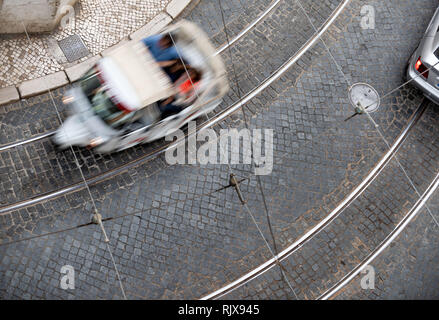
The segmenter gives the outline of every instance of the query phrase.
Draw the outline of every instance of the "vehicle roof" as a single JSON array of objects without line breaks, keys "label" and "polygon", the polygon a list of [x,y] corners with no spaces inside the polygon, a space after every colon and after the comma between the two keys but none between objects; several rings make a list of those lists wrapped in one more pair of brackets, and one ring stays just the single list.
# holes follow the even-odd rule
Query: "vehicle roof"
[{"label": "vehicle roof", "polygon": [[116,98],[124,107],[131,111],[138,110],[150,104],[159,100],[164,99],[172,95],[172,86],[169,79],[159,66],[147,48],[142,42],[131,41],[117,48],[99,62],[99,67],[106,84],[108,85],[110,94]]}]

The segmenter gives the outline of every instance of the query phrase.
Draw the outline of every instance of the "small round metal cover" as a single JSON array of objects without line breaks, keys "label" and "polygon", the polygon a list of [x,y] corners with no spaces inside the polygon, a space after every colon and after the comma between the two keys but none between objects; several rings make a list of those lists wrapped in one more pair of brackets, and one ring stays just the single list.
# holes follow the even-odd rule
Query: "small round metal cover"
[{"label": "small round metal cover", "polygon": [[369,112],[374,112],[379,108],[380,104],[380,98],[378,92],[370,85],[366,83],[356,83],[350,87],[349,92],[349,97],[350,101],[354,107],[359,107],[360,104],[363,107]]}]

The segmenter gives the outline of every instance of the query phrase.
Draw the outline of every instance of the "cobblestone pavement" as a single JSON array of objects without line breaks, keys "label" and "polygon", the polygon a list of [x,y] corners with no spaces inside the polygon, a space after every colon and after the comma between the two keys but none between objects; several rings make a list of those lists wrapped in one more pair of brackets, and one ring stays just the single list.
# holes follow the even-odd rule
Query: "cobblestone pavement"
[{"label": "cobblestone pavement", "polygon": [[[0,129],[3,134],[0,137],[0,145],[4,145],[17,142],[57,128],[58,124],[56,113],[50,99],[49,93],[46,93],[14,103],[0,107]],[[226,9],[225,18],[228,28],[232,28],[231,24],[239,22],[243,29],[264,11],[269,3],[268,1],[262,2],[253,1],[243,2],[241,7],[235,7],[239,3],[235,1],[223,1],[222,2]],[[214,10],[217,8],[213,7],[207,2],[192,1],[191,3],[178,19],[185,18],[200,24],[204,27],[209,36],[214,39],[217,34],[222,35],[222,28],[216,29],[206,28],[213,20],[215,16],[216,26],[222,25],[221,19]],[[55,101],[64,119],[66,115],[63,105],[61,102],[62,95],[68,86],[51,91]],[[233,9],[226,10],[231,5]],[[38,114],[44,115],[39,118]],[[252,5],[257,5],[255,9]],[[203,7],[207,4],[207,8]]]},{"label": "cobblestone pavement", "polygon": [[[223,286],[270,258],[271,254],[258,230],[231,187],[217,192],[228,183],[229,168],[225,166],[169,166],[161,155],[129,171],[92,186],[91,191],[98,210],[103,216],[112,252],[128,298],[198,298]],[[271,217],[278,249],[282,249],[327,215],[364,177],[388,149],[366,116],[359,116],[347,122],[342,121],[353,112],[347,98],[347,84],[321,42],[280,79],[245,107],[251,128],[275,128],[275,164],[272,174],[261,178]],[[111,259],[98,226],[89,224],[92,205],[86,189],[0,216],[0,296],[7,298],[122,298]],[[412,186],[397,162],[393,160],[367,190],[326,229],[300,249],[283,264],[295,291],[291,291],[276,268],[233,293],[228,297],[245,298],[313,298],[344,275],[384,238],[418,198]],[[377,19],[377,29],[372,35],[358,28],[358,14],[364,1],[353,1],[323,39],[352,82],[367,79],[382,93],[400,84],[400,77],[390,76],[382,83],[383,75],[399,74],[433,12],[435,1],[418,0],[419,14],[403,21],[398,18],[400,2],[373,3],[392,23]],[[437,170],[437,110],[430,106],[397,155],[420,194]],[[394,93],[373,116],[388,141],[392,143],[422,100],[418,91],[410,87]],[[258,30],[273,21],[287,21],[283,14],[289,8],[280,6],[271,17],[244,39],[241,48],[232,50],[232,56],[244,55],[235,61],[239,76],[244,79],[250,63],[242,51],[252,56],[259,40],[268,32],[269,40],[286,41],[274,31],[281,27],[272,22],[271,29]],[[248,165],[231,165],[238,178],[249,178],[240,184],[252,214],[272,249],[273,245],[267,225],[261,193]],[[91,170],[100,169],[103,163],[109,168],[116,162],[123,163],[145,152],[141,147],[123,153],[100,157],[84,152],[78,153]],[[60,268],[66,264],[74,265],[80,283],[74,291],[59,290]],[[267,61],[268,67],[257,68],[262,76],[281,64],[267,49],[260,60]],[[396,51],[398,56],[384,55],[383,59],[369,61],[349,44],[365,45],[374,57]],[[238,112],[217,127],[244,127],[242,113]],[[72,159],[63,162],[71,166],[58,171],[70,179],[77,178]],[[4,166],[21,165],[18,156],[4,158]],[[396,39],[403,24],[410,31],[401,35],[401,40],[390,44],[389,38]],[[15,182],[1,188],[15,191],[7,201],[16,201]],[[310,24],[298,19],[308,36],[313,33]],[[51,146],[41,143],[32,154],[39,154]],[[287,50],[298,48],[285,45],[278,55],[288,58]],[[69,155],[53,154],[51,163],[60,165],[60,157]],[[335,2],[322,2],[326,8],[334,8]],[[372,36],[376,44],[360,42]],[[301,9],[293,5],[292,13],[299,14]],[[18,148],[16,154],[33,152]],[[314,16],[313,24],[325,20]],[[233,87],[233,69],[228,73]],[[245,93],[246,81],[239,84]],[[409,9],[413,4],[407,2],[403,8]],[[308,13],[316,8],[304,6]],[[190,14],[195,15],[196,6]]]},{"label": "cobblestone pavement", "polygon": [[[22,100],[18,102],[5,105],[0,108],[0,129],[2,133],[0,137],[0,145],[5,145],[27,139],[52,130],[58,128],[58,122],[56,112],[51,102],[49,92],[38,96]],[[202,25],[212,40],[214,44],[222,45],[225,40],[215,41],[216,38],[224,35],[221,18],[217,13],[217,7],[213,6],[211,2],[206,2],[192,1],[191,3],[178,19],[187,19]],[[229,1],[221,0],[225,11],[225,20],[231,38],[233,35],[232,31],[238,27],[245,28],[264,11],[268,8],[269,1],[249,1],[245,2]],[[52,91],[53,98],[60,111],[63,118],[67,116],[63,105],[61,102],[62,95],[69,86],[67,86]],[[215,21],[215,27],[208,27]]]},{"label": "cobblestone pavement", "polygon": [[[437,157],[438,149],[438,114],[436,106],[430,103],[430,106],[399,151],[397,155],[364,192],[327,227],[288,257],[282,264],[297,295],[301,299],[315,299],[332,286],[366,257],[391,231],[416,201],[418,197],[410,181],[411,180],[420,194],[424,192],[438,172],[439,162]],[[280,277],[278,269],[274,269],[252,281],[223,298],[228,299],[244,298],[251,299],[263,299],[269,297],[275,299],[290,299],[292,294],[291,290]],[[405,173],[400,167],[396,159],[404,159],[404,164],[412,161],[413,165],[404,167]],[[437,276],[438,268],[432,267],[429,271],[433,281]],[[426,158],[426,163],[420,164],[420,159]],[[437,215],[433,207],[432,212]],[[428,255],[428,251],[421,251]],[[415,273],[413,277],[420,276]]]},{"label": "cobblestone pavement", "polygon": [[[331,247],[326,247],[322,248],[320,244],[314,244],[314,251],[310,249],[302,256],[298,257],[296,256],[291,259],[299,261],[293,263],[294,269],[293,274],[298,276],[298,278],[294,277],[298,282],[297,286],[302,289],[305,280],[313,281],[313,285],[310,285],[311,289],[303,291],[299,297],[304,298],[308,298],[312,297],[317,288],[321,288],[327,284],[319,283],[316,280],[322,275],[318,273],[326,272],[328,268],[327,264],[322,272],[322,267],[317,262],[314,266],[312,262],[320,260],[328,257],[321,256],[323,250],[327,254],[327,250],[331,250],[331,262],[334,259],[332,255],[332,250],[336,250],[336,246],[333,242]],[[413,181],[418,190],[422,193],[422,188],[429,184],[437,169],[437,161],[431,161],[430,152],[420,153],[421,144],[417,146],[416,153],[413,153],[418,156],[417,158],[401,156],[401,162],[409,176]],[[276,282],[273,279],[279,278],[279,270],[271,272],[269,275],[264,275],[262,279],[258,279],[255,283],[245,287],[240,291],[225,298],[239,297],[260,298],[269,296],[281,298],[291,298],[291,290],[283,284],[280,283],[274,284]],[[402,109],[397,105],[401,106],[400,96],[390,99],[391,106],[388,101],[385,105],[386,109],[381,109],[377,112],[372,114],[372,116],[379,124],[387,140],[393,141],[402,125],[394,121],[397,119],[403,119],[407,117],[401,115],[401,111],[406,111],[407,109]],[[355,33],[351,31],[351,35],[345,33],[343,34],[343,38],[346,39],[346,43],[338,43],[338,47],[332,48],[331,46],[331,51],[336,58],[341,65],[343,70],[347,70],[353,66],[362,66],[355,60],[361,59],[361,55],[355,56],[355,50],[344,50],[351,42],[361,46],[361,42],[353,40],[351,36]],[[328,179],[327,176],[337,177],[337,172],[334,170],[324,170],[315,172],[317,167],[321,166],[320,159],[314,159],[311,157],[307,158],[303,157],[303,160],[307,160],[308,162],[317,161],[315,164],[304,164],[305,169],[308,165],[309,168],[307,172],[303,173],[303,166],[300,174],[304,173],[302,179],[308,182],[310,177],[315,177],[316,180],[320,181],[320,186],[317,182],[313,185],[320,187],[326,185],[324,181]],[[308,221],[313,221],[314,217],[316,221],[320,221],[334,206],[330,203],[331,193],[323,202],[323,206],[309,210],[295,219],[301,220],[299,219],[305,220],[304,224],[306,229]],[[350,168],[353,172],[346,171],[346,178],[348,178],[345,182],[341,181],[334,181],[334,185],[338,185],[339,188],[332,191],[333,195],[342,190],[343,185],[353,180],[351,174],[358,177],[359,173],[361,177],[361,172],[366,172],[371,168],[368,163],[367,158],[363,158],[367,161],[359,161]],[[295,194],[288,188],[285,193],[286,194],[275,198],[273,202],[273,212],[280,212],[279,207],[285,206],[285,201],[283,197],[294,197]],[[297,202],[300,203],[306,202],[311,196],[313,190],[309,190],[312,192],[304,192],[300,194]],[[305,232],[297,230],[297,226],[294,226],[289,233],[293,235],[293,241]],[[416,92],[408,92],[403,93],[407,100],[419,100],[416,98]],[[343,152],[348,149],[349,142],[343,141],[343,147],[339,152]],[[375,39],[374,46],[379,46],[383,45],[383,42],[377,41],[377,31],[374,35]],[[265,191],[266,194],[274,194],[274,191],[270,187],[272,180],[268,184],[269,187]],[[359,72],[352,72],[351,74],[347,73],[348,79],[352,73],[357,76],[357,81],[365,81],[356,75],[362,74]],[[344,274],[335,267],[337,264],[333,262],[332,265],[328,262],[331,267],[336,269],[332,272],[338,272]],[[328,141],[323,140],[323,145],[331,144],[331,148],[334,143],[332,139]],[[284,292],[282,294],[280,290],[269,290],[271,286],[278,288],[284,288]],[[420,167],[428,166],[431,165],[431,170],[419,170]],[[294,177],[297,177],[297,171],[292,171],[299,166],[295,165],[291,171],[294,172]],[[273,174],[269,178],[283,176],[284,177],[287,175]],[[317,140],[314,136],[311,140],[313,141],[313,145],[315,145],[315,141],[320,141],[320,136]],[[431,147],[430,143],[423,141],[422,146],[424,142],[427,148]],[[400,62],[407,59],[403,53],[403,58],[399,60],[401,65],[404,64]],[[244,290],[251,291],[253,294],[243,294]],[[426,158],[426,164],[422,164],[424,160],[424,156],[420,156],[420,154],[424,154]],[[306,275],[301,274],[302,268],[311,272],[305,271]],[[346,60],[340,58],[340,52],[342,52]],[[316,203],[315,199],[310,199],[308,203]],[[333,134],[337,139],[341,139],[339,134]],[[399,170],[399,175],[403,174],[403,179],[405,175],[403,171]],[[406,187],[411,187],[410,182],[405,183]],[[392,113],[391,109],[396,110],[399,114]],[[331,237],[328,238],[325,233],[324,239],[331,240]],[[373,144],[368,143],[367,145],[373,149]],[[388,11],[392,10],[391,6],[384,11]],[[302,156],[304,147],[300,147],[301,152]],[[405,54],[410,53],[410,49],[408,48]],[[304,210],[296,205],[302,213]],[[395,74],[395,71],[390,71],[389,74]],[[375,84],[380,82],[375,81],[369,83]],[[399,54],[405,50],[397,50]],[[334,204],[338,203],[342,199],[338,199]],[[387,123],[383,128],[383,122],[387,122]],[[435,155],[433,151],[432,155],[434,160]],[[332,232],[333,236],[338,234],[334,232]],[[350,61],[349,65],[344,61]],[[393,86],[395,88],[395,82],[388,90]],[[354,134],[351,136],[363,136]],[[309,205],[304,207],[308,208],[312,207]],[[323,212],[325,213],[321,216],[318,215]],[[283,214],[284,220],[287,215]],[[359,233],[355,230],[354,235]],[[321,75],[313,76],[319,78]],[[352,56],[346,53],[351,52]],[[376,69],[380,69],[381,65],[376,68]],[[344,229],[345,225],[339,228]],[[327,66],[326,68],[320,69],[328,70]],[[387,86],[391,82],[386,82]],[[275,189],[276,193],[277,193],[279,189]],[[375,75],[376,79],[380,76]],[[351,26],[347,27],[349,31]],[[301,79],[305,81],[306,77]],[[297,87],[301,86],[299,81],[299,83]],[[374,159],[374,156],[368,159]],[[279,236],[282,242],[282,236]],[[298,100],[292,99],[293,102]],[[374,206],[373,208],[380,207],[378,206]],[[326,82],[324,78],[322,82]],[[304,189],[300,188],[300,192]],[[393,194],[397,194],[396,190]],[[390,208],[394,210],[394,206]],[[292,210],[292,212],[296,212],[296,210]],[[309,290],[314,293],[312,295]],[[382,64],[387,63],[383,61]],[[306,101],[310,100],[308,97]],[[430,116],[429,121],[432,120]],[[406,200],[410,199],[408,196]],[[308,261],[312,258],[311,262]],[[378,9],[377,12],[381,12]],[[396,43],[392,43],[393,46]],[[330,61],[333,59],[327,59]],[[401,69],[401,67],[397,69],[396,70]],[[327,154],[331,154],[329,151]],[[355,181],[353,184],[356,185]],[[401,91],[398,95],[402,93]],[[352,185],[349,188],[351,189]]]},{"label": "cobblestone pavement", "polygon": [[[439,299],[439,256],[437,248],[439,247],[439,228],[434,222],[427,209],[425,207],[418,215],[390,246],[377,258],[370,265],[374,268],[375,276],[374,289],[361,289],[361,279],[367,274],[360,274],[356,277],[334,298],[339,299],[433,299]],[[426,205],[437,220],[439,215],[439,193],[437,190]]]},{"label": "cobblestone pavement", "polygon": [[[438,285],[439,277],[437,246],[439,227],[434,220],[438,221],[439,213],[439,194],[437,190],[426,206],[386,251],[377,258],[371,265],[375,268],[376,276],[375,290],[362,290],[360,286],[362,274],[353,279],[337,297],[339,299],[439,299]],[[417,139],[404,144],[402,148],[404,152],[415,155],[425,155],[427,156],[406,158],[401,156],[399,160],[413,181],[418,190],[425,190],[434,172],[431,168],[437,167],[438,151],[436,147],[439,139],[437,130],[434,126],[438,123],[439,114],[437,108],[434,107],[428,110],[420,125],[414,129]],[[423,139],[428,136],[427,144]]]},{"label": "cobblestone pavement", "polygon": [[[204,27],[203,29],[209,37],[213,44],[217,47],[224,45],[227,41],[225,36],[222,18],[220,12],[220,1],[207,1],[197,0],[190,3],[176,20],[186,19],[194,22]],[[228,0],[221,0],[221,5],[223,9],[224,17],[229,36],[231,38],[238,34],[248,26],[262,14],[275,1],[271,0],[242,0],[238,1]]]},{"label": "cobblestone pavement", "polygon": [[30,35],[30,43],[26,34],[14,35],[0,35],[0,60],[6,62],[0,70],[0,87],[18,84],[24,81],[41,77],[61,70],[68,64],[66,60],[61,60],[54,53],[57,42],[74,34],[79,35],[90,53],[87,57],[83,57],[81,61],[99,53],[118,42],[145,24],[165,8],[170,0],[150,0],[146,1],[132,0],[125,1],[111,0],[82,0],[74,7],[75,13],[75,18],[68,22],[65,27],[60,26],[50,34],[36,35]]},{"label": "cobblestone pavement", "polygon": [[[268,200],[273,212],[273,223],[279,242],[283,244],[291,243],[328,215],[353,188],[358,185],[381,158],[388,148],[378,132],[366,116],[358,116],[346,122],[343,120],[353,113],[347,97],[347,85],[330,55],[324,54],[320,59],[316,59],[305,75],[301,76],[296,85],[282,93],[277,101],[271,105],[262,100],[262,105],[270,105],[266,112],[262,113],[255,118],[255,127],[275,127],[276,142],[274,151],[276,162],[272,174],[262,178],[265,193],[273,196]],[[351,70],[353,65],[359,68],[345,73],[347,78],[356,77],[349,83],[360,82],[367,82],[372,84],[383,94],[401,85],[401,78],[390,77],[383,85],[378,79],[385,78],[387,74],[400,74],[414,47],[406,47],[405,41],[388,42],[388,38],[395,33],[393,29],[387,29],[377,20],[373,49],[369,50],[372,56],[378,56],[378,52],[397,51],[401,56],[398,61],[393,56],[378,61],[371,59],[366,63],[363,56],[350,48],[352,43],[357,43],[361,48],[363,39],[358,36],[364,31],[356,27],[358,21],[354,18],[352,23],[348,23],[343,33],[334,28],[330,29],[324,41],[329,47],[333,56],[337,59],[341,56],[350,61],[349,68],[338,62],[344,70]],[[380,110],[370,114],[379,125],[379,130],[388,143],[392,144],[422,100],[422,95],[412,88],[408,87],[394,93],[394,95],[382,101]],[[399,2],[376,3],[377,12],[389,12],[399,6]],[[408,26],[419,26],[422,19],[418,17],[412,21],[392,21],[393,28],[403,28],[398,23]],[[361,11],[361,2],[353,2],[346,10],[346,15]],[[363,78],[359,77],[364,67],[379,70],[375,73],[367,72]],[[256,203],[254,209],[261,208]],[[398,43],[405,43],[400,48]]]}]

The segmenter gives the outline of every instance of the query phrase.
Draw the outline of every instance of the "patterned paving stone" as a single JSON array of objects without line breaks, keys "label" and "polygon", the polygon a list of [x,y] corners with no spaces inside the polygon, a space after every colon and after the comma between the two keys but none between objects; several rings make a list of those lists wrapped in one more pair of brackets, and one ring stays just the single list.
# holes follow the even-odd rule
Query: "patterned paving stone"
[{"label": "patterned paving stone", "polygon": [[[332,211],[363,179],[388,149],[380,135],[365,116],[358,116],[348,122],[342,121],[353,112],[348,100],[346,86],[331,56],[323,55],[320,59],[315,58],[307,73],[298,79],[296,85],[282,92],[274,103],[263,103],[257,106],[255,118],[251,120],[250,127],[263,128],[271,128],[275,129],[274,167],[272,175],[261,177],[265,194],[270,195],[268,201],[272,212],[274,229],[279,242],[284,246],[293,242]],[[380,111],[373,113],[374,118],[380,120],[380,132],[398,134],[423,99],[416,89],[409,87],[395,92],[394,101],[384,100]],[[342,34],[334,47],[343,47],[352,36]],[[404,68],[404,60],[392,69],[397,74]],[[402,80],[398,79],[387,87],[397,87]],[[257,201],[254,205],[254,210],[262,210]],[[354,2],[352,6],[356,9],[359,5]],[[394,142],[388,138],[387,142]]]},{"label": "patterned paving stone", "polygon": [[257,1],[245,0],[236,1],[230,0],[215,0],[213,1],[192,1],[176,20],[186,19],[194,22],[203,27],[203,29],[207,34],[214,45],[219,47],[227,42],[224,32],[224,28],[222,18],[220,12],[220,2],[224,13],[224,18],[230,38],[238,34],[248,26],[264,12],[275,1],[271,0],[255,0]]},{"label": "patterned paving stone", "polygon": [[[7,246],[0,246],[0,271],[2,275],[0,279],[0,296],[4,299],[63,299],[123,299],[115,271],[108,249],[103,240],[102,233],[97,225],[92,225],[60,233],[57,233],[21,242],[17,242]],[[62,267],[67,265],[74,268],[74,289],[62,289],[61,280],[67,274],[61,272]]]},{"label": "patterned paving stone", "polygon": [[[54,130],[58,127],[58,122],[56,113],[51,102],[49,93],[22,100],[22,101],[0,107],[0,129],[3,133],[0,137],[0,145],[4,145],[17,142],[49,131]],[[214,12],[209,11],[217,8],[211,8],[207,2],[198,3],[198,1],[193,1],[188,8],[193,16],[182,15],[182,17],[193,21],[202,25],[209,34],[207,25],[211,20],[213,15],[218,20],[218,15]],[[259,16],[262,11],[266,9],[265,3],[261,3],[256,8],[250,7],[252,3],[246,3],[239,7],[236,7],[230,11],[231,17],[225,16],[226,21],[233,19],[241,24],[244,20],[250,23]],[[64,109],[61,101],[62,93],[71,86],[62,87],[51,92],[59,109]],[[222,27],[214,32],[222,35]],[[62,113],[63,118],[68,114]],[[245,13],[241,12],[244,7]],[[203,7],[207,5],[208,9]],[[222,2],[226,5],[226,1]]]},{"label": "patterned paving stone", "polygon": [[[374,268],[375,274],[374,289],[361,289],[361,280],[366,274],[359,274],[333,298],[338,300],[351,299],[373,300],[394,299],[431,299],[435,300],[439,299],[439,290],[438,286],[439,280],[439,258],[438,251],[439,241],[438,232],[439,228],[435,223],[428,210],[424,207],[417,216],[383,253],[370,264]],[[439,194],[437,190],[428,203],[427,206],[433,216],[438,220],[439,204]]]},{"label": "patterned paving stone", "polygon": [[[437,139],[438,129],[437,111],[434,105],[430,104],[429,108],[410,135],[395,157],[365,191],[328,226],[292,254],[282,263],[300,299],[315,299],[332,286],[359,263],[384,240],[402,218],[415,203],[418,197],[413,185],[421,195],[439,172],[439,162],[435,156],[433,163],[418,166],[416,170],[408,168],[402,169],[396,159],[403,159],[408,163],[425,157],[429,159],[430,154],[434,155],[439,147]],[[270,295],[272,299],[288,299],[291,295],[290,287],[275,285],[283,279],[275,279],[273,275],[279,272],[274,270],[268,274],[254,280],[229,295],[225,296],[226,300],[240,298],[257,299]],[[422,238],[426,235],[424,231],[418,235],[419,241],[434,242],[436,233],[432,232],[432,238]],[[433,281],[437,275],[437,268],[433,267],[426,271]],[[437,227],[428,215],[430,228]],[[370,298],[384,298],[371,292]],[[278,292],[269,291],[273,286],[277,286]],[[395,282],[385,281],[384,286],[390,285]],[[431,294],[432,289],[428,288],[424,294]],[[420,151],[414,154],[411,148],[415,148]],[[436,215],[434,202],[431,211]],[[422,254],[428,254],[428,250],[422,250]],[[416,271],[412,277],[418,277]],[[381,270],[386,270],[384,265]],[[398,268],[395,263],[394,268]]]},{"label": "patterned paving stone", "polygon": [[0,87],[17,84],[26,80],[35,79],[54,72],[62,70],[67,61],[61,61],[52,53],[51,42],[61,40],[75,34],[79,35],[90,52],[85,59],[101,52],[105,49],[115,44],[145,24],[166,7],[168,0],[150,0],[146,1],[132,0],[125,1],[105,0],[94,1],[82,0],[74,8],[74,18],[68,21],[64,27],[61,25],[51,33],[40,35],[30,35],[30,42],[25,34],[17,35],[1,35],[0,40],[0,60],[8,62],[8,67],[0,72]]},{"label": "patterned paving stone", "polygon": [[[228,200],[234,194],[228,191],[226,198],[202,197],[199,205],[190,209],[191,201],[186,202],[183,208],[172,206],[152,210],[138,216],[114,220],[109,223],[111,232],[117,240],[113,243],[116,260],[125,283],[127,293],[137,298],[160,299],[179,299],[187,297],[198,297],[215,288],[219,284],[228,282],[235,278],[239,273],[249,269],[257,260],[266,258],[269,254],[250,219],[244,214],[239,203]],[[224,268],[224,260],[234,264],[234,268]],[[220,205],[227,200],[228,206]]]},{"label": "patterned paving stone", "polygon": [[[246,271],[254,262],[266,259],[270,256],[254,225],[244,213],[235,193],[228,189],[218,192],[214,192],[222,186],[213,180],[227,174],[227,168],[209,167],[198,173],[192,166],[187,166],[187,171],[177,167],[173,167],[145,180],[138,179],[126,192],[116,186],[99,196],[95,188],[91,188],[99,211],[103,214],[104,221],[111,247],[120,270],[127,295],[131,298],[174,298],[192,296],[201,296],[209,288],[214,289],[218,283],[226,283]],[[88,195],[84,193],[42,205],[38,212],[50,205],[58,210],[47,219],[41,218],[31,230],[23,230],[22,226],[35,217],[26,211],[2,217],[2,227],[10,226],[1,239],[10,238],[9,242],[4,242],[0,247],[13,247],[17,240],[30,241],[25,239],[50,232],[67,233],[62,231],[75,226],[82,230],[81,224],[86,224],[91,217],[83,212],[91,211],[90,201],[86,201]],[[235,265],[234,269],[225,269],[220,261],[227,261]],[[68,199],[78,201],[76,208],[70,209]],[[86,244],[94,239],[84,238],[81,243]],[[177,184],[170,181],[182,181]],[[168,174],[174,170],[173,176]]]}]

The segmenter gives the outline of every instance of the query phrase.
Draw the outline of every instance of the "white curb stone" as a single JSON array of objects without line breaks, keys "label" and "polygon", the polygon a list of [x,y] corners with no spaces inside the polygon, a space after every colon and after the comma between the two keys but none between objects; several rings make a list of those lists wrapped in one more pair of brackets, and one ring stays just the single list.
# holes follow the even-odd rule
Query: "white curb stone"
[{"label": "white curb stone", "polygon": [[161,13],[156,16],[149,22],[141,28],[136,31],[128,36],[133,40],[139,40],[145,37],[153,34],[156,33],[168,25],[172,20],[172,19],[168,14],[164,13]]},{"label": "white curb stone", "polygon": [[125,38],[124,38],[119,42],[115,45],[106,49],[103,51],[101,53],[102,56],[106,56],[110,53],[115,49],[129,42],[129,38],[127,37]]},{"label": "white curb stone", "polygon": [[174,19],[178,16],[191,1],[192,0],[171,0],[171,2],[167,5],[166,10],[169,15]]},{"label": "white curb stone", "polygon": [[19,94],[17,90],[14,86],[10,86],[8,87],[0,88],[0,105],[14,102],[19,100],[20,99]]},{"label": "white curb stone", "polygon": [[26,81],[17,86],[22,98],[30,97],[31,96],[46,92],[47,90],[56,88],[60,87],[69,83],[65,71],[61,71],[39,78]]},{"label": "white curb stone", "polygon": [[95,63],[101,59],[101,55],[96,55],[86,60],[71,67],[65,69],[65,71],[67,75],[70,82],[72,82],[76,81],[84,75],[86,71],[88,71]]}]

